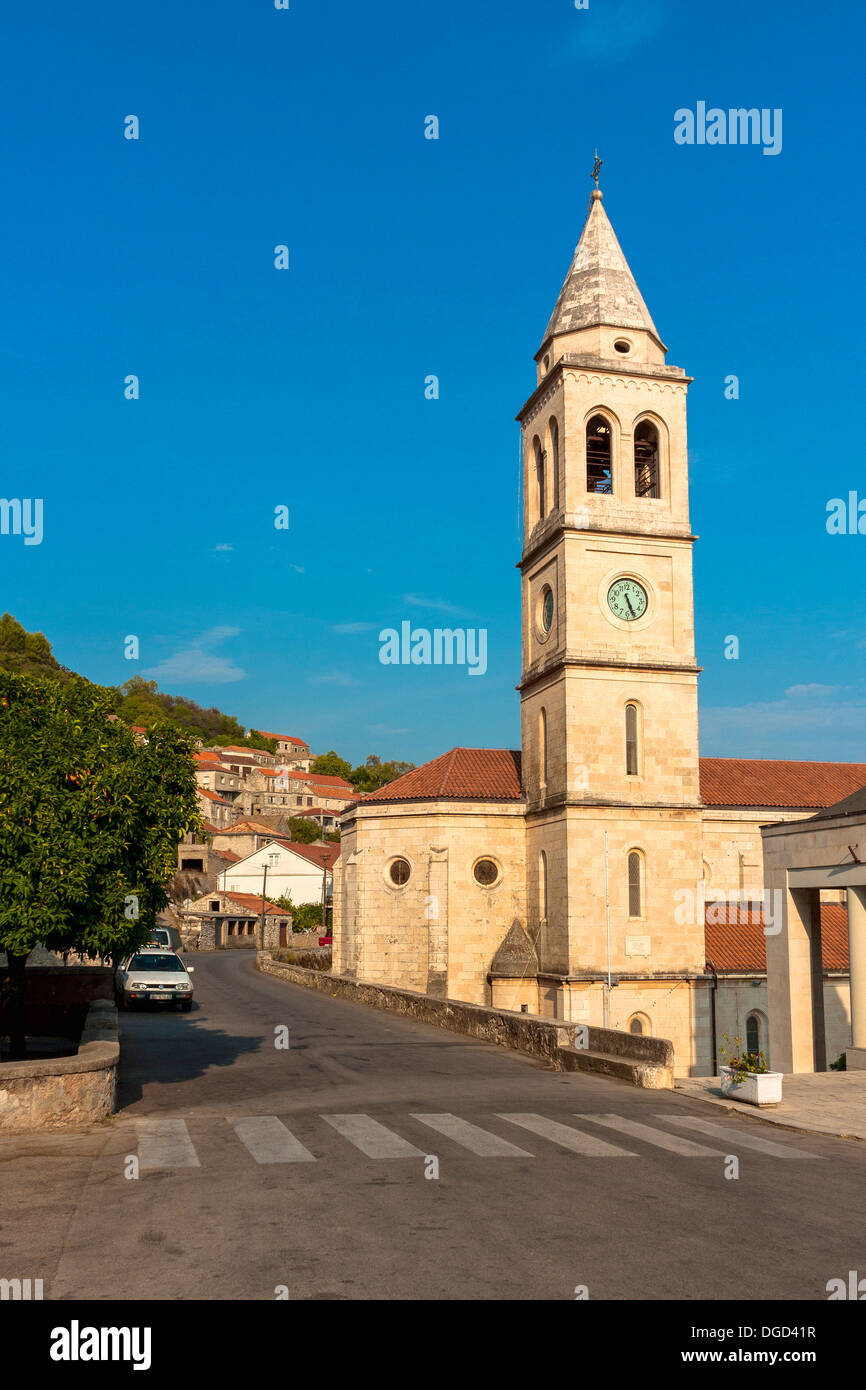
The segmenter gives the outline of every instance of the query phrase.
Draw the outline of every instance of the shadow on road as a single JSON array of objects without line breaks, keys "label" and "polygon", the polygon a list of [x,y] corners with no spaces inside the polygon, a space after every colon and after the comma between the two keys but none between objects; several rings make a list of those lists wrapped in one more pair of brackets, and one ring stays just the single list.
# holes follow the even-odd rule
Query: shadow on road
[{"label": "shadow on road", "polygon": [[125,1013],[120,1014],[121,1046],[117,1101],[118,1113],[142,1099],[144,1084],[172,1085],[197,1079],[214,1068],[231,1067],[241,1056],[255,1052],[263,1046],[263,1037],[231,1034],[206,1022],[205,1017],[197,1018],[198,1006],[194,1005],[191,1014],[179,1014],[160,1011]]}]

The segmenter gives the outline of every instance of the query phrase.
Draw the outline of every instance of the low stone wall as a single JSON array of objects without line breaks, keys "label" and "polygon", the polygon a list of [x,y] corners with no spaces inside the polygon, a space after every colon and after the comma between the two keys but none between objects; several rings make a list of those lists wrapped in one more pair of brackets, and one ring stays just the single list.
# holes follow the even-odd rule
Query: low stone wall
[{"label": "low stone wall", "polygon": [[119,1054],[117,1010],[113,1002],[98,998],[89,1005],[77,1055],[53,1059],[0,1063],[0,1134],[79,1127],[107,1117],[116,1109],[116,1085]]},{"label": "low stone wall", "polygon": [[546,1060],[556,1071],[581,1070],[618,1077],[638,1086],[654,1089],[672,1089],[674,1049],[670,1041],[476,1005],[357,980],[275,960],[270,954],[262,952],[257,955],[257,969],[295,984],[389,1011],[484,1041],[526,1052]]}]

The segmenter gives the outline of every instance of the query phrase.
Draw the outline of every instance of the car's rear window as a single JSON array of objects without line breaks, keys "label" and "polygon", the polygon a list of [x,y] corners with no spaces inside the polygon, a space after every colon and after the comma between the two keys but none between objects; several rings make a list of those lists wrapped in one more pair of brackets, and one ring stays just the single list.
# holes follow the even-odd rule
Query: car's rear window
[{"label": "car's rear window", "polygon": [[167,931],[157,929],[153,931],[151,935],[152,942],[155,943],[166,946],[170,946],[169,936]]},{"label": "car's rear window", "polygon": [[133,971],[158,971],[181,972],[185,969],[178,957],[172,954],[146,954],[142,953],[135,956],[130,963],[129,969]]}]

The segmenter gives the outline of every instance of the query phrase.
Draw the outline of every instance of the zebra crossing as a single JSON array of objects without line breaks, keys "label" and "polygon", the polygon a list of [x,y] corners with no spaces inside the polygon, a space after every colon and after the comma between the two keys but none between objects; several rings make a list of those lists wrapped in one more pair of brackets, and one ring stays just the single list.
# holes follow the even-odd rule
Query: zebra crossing
[{"label": "zebra crossing", "polygon": [[[513,1135],[526,1143],[529,1135],[542,1142],[527,1150],[496,1131],[451,1113],[412,1113],[398,1123],[416,1142],[366,1113],[320,1115],[316,1116],[351,1147],[372,1160],[423,1159],[429,1154],[430,1131],[448,1144],[477,1157],[533,1159],[551,1151],[551,1146],[588,1159],[639,1158],[658,1150],[687,1159],[722,1159],[744,1148],[780,1159],[818,1159],[822,1156],[745,1129],[736,1129],[692,1115],[665,1113],[651,1117],[669,1129],[612,1113],[568,1115],[569,1123],[537,1113],[497,1113],[488,1118],[518,1132]],[[225,1117],[229,1128],[257,1165],[283,1165],[318,1162],[323,1158],[299,1139],[278,1116]],[[202,1163],[184,1118],[142,1117],[134,1120],[138,1141],[139,1164],[141,1172],[202,1168]],[[611,1132],[619,1142],[611,1142]]]}]

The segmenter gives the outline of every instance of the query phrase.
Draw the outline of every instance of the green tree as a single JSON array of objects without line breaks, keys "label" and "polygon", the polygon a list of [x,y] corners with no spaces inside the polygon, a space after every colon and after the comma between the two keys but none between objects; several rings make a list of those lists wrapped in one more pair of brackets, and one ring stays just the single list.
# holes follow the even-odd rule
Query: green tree
[{"label": "green tree", "polygon": [[73,950],[89,958],[119,958],[143,944],[168,900],[166,887],[176,870],[178,842],[188,831],[202,831],[196,804],[196,783],[190,738],[164,722],[152,728],[141,746],[125,723],[108,719],[114,709],[113,694],[75,675],[35,677],[0,671],[0,949],[8,953],[12,1058],[24,1056],[24,971],[28,955],[38,942],[55,951]]},{"label": "green tree", "polygon": [[300,843],[308,844],[319,840],[321,833],[318,823],[314,820],[307,818],[291,817],[289,821],[291,840]]},{"label": "green tree", "polygon": [[365,794],[379,789],[415,767],[412,762],[396,761],[384,763],[378,755],[368,755],[365,764],[354,769],[349,779],[356,791]]},{"label": "green tree", "polygon": [[330,750],[326,753],[318,755],[311,765],[310,771],[315,774],[327,776],[335,776],[340,777],[347,781],[351,781],[352,773],[351,763],[339,756],[334,750]]},{"label": "green tree", "polygon": [[48,639],[40,632],[30,633],[7,611],[0,618],[0,669],[24,673],[49,673],[60,674],[62,669],[54,656]]}]

